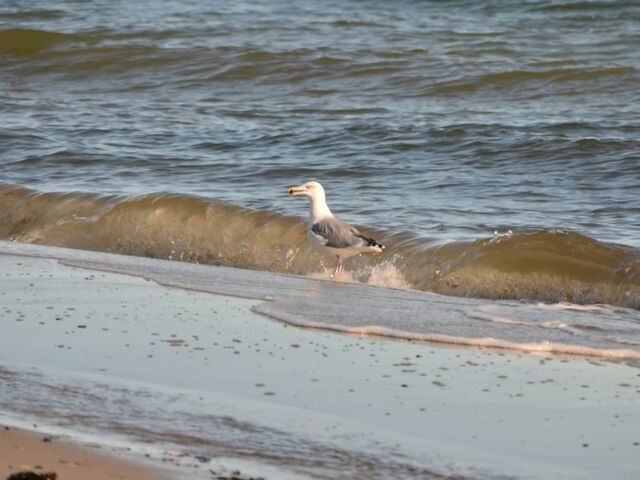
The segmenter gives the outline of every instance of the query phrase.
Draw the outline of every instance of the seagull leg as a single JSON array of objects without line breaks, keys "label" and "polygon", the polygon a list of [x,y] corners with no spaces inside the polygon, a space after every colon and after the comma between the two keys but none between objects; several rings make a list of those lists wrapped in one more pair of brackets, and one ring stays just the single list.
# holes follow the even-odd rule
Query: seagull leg
[{"label": "seagull leg", "polygon": [[332,272],[331,278],[335,280],[336,280],[337,274],[342,271],[342,267],[343,268],[341,259],[338,255],[337,259],[337,263],[333,273]]}]

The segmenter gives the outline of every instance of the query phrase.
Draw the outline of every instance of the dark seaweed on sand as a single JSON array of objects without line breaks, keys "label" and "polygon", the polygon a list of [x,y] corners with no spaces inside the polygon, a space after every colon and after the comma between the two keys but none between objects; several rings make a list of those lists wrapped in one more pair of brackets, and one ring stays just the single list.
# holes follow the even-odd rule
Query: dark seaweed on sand
[{"label": "dark seaweed on sand", "polygon": [[37,473],[30,471],[25,471],[10,475],[6,480],[57,480],[57,475],[55,472],[41,473]]}]

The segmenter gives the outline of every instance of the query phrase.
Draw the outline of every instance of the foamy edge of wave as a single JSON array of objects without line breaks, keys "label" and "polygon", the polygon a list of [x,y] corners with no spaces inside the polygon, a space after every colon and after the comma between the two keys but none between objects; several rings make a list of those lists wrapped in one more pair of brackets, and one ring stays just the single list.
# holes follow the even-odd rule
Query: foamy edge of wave
[{"label": "foamy edge of wave", "polygon": [[369,325],[353,327],[337,324],[312,321],[300,321],[278,311],[274,311],[269,303],[262,303],[251,308],[255,312],[296,327],[310,329],[315,329],[357,335],[361,335],[448,345],[503,350],[532,354],[544,354],[567,355],[615,360],[635,360],[640,361],[640,352],[627,349],[601,349],[590,347],[552,342],[534,343],[520,343],[488,337],[476,338],[454,336],[443,334],[429,334],[412,332],[374,325]]}]

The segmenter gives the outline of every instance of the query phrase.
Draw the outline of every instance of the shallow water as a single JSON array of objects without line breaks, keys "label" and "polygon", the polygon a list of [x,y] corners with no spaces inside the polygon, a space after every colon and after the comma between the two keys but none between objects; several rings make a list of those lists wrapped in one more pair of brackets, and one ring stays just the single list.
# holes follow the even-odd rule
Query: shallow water
[{"label": "shallow water", "polygon": [[[569,355],[628,362],[636,367],[640,358],[640,311],[608,305],[577,305],[573,303],[534,303],[454,297],[400,289],[382,289],[345,281],[332,281],[326,278],[313,279],[289,275],[178,262],[59,248],[0,242],[0,253],[23,255],[28,259],[41,257],[55,259],[68,266],[130,275],[151,280],[165,286],[208,293],[264,301],[253,306],[253,311],[287,324],[299,327],[368,336],[476,348],[486,348],[538,355]],[[372,269],[369,281],[388,281],[387,273]]]},{"label": "shallow water", "polygon": [[383,284],[473,296],[638,306],[640,227],[640,121],[636,106],[640,95],[639,8],[635,2],[398,2],[391,9],[386,2],[239,2],[220,6],[197,0],[186,2],[97,2],[4,2],[0,7],[0,170],[2,196],[2,238],[312,275],[331,268],[306,249],[297,218],[306,216],[305,202],[288,200],[285,187],[314,177],[325,185],[330,205],[343,220],[369,227],[391,247],[383,259],[355,259],[347,268],[362,280],[380,262],[387,279]]}]

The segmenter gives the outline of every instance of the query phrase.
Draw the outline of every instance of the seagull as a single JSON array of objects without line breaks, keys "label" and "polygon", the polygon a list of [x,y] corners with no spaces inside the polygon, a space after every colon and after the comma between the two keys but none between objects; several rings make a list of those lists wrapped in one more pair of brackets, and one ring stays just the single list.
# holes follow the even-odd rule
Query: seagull
[{"label": "seagull", "polygon": [[307,235],[310,245],[323,256],[336,256],[337,264],[331,277],[335,278],[338,272],[342,271],[344,259],[363,253],[370,252],[381,253],[385,247],[373,239],[363,235],[354,227],[335,218],[326,203],[324,189],[321,184],[315,181],[309,181],[300,186],[289,187],[288,192],[290,197],[305,196],[310,199],[310,217],[307,230]]}]

